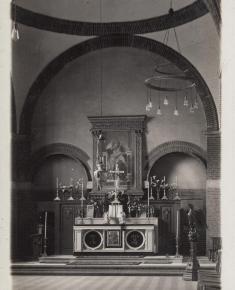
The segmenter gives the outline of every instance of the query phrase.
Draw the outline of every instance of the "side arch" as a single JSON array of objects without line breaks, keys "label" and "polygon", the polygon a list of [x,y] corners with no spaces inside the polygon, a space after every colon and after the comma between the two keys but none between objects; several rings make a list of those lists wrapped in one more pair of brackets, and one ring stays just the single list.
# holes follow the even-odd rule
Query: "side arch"
[{"label": "side arch", "polygon": [[217,131],[219,127],[217,112],[214,100],[206,83],[201,75],[193,65],[184,57],[176,51],[160,42],[143,37],[134,35],[123,35],[115,34],[113,35],[103,36],[90,39],[70,48],[58,56],[47,65],[42,71],[32,85],[27,95],[20,118],[20,134],[30,135],[32,118],[38,100],[43,91],[49,83],[65,65],[79,57],[93,51],[105,48],[114,47],[130,47],[149,51],[165,58],[182,70],[189,70],[188,75],[194,79],[196,84],[198,93],[203,105],[206,117],[208,131]]},{"label": "side arch", "polygon": [[178,152],[185,153],[194,157],[204,163],[205,167],[207,163],[207,155],[205,151],[200,147],[199,146],[189,142],[182,141],[178,141],[174,140],[176,141],[172,141],[164,143],[158,146],[150,152],[150,153],[147,160],[146,160],[144,168],[145,168],[146,178],[148,178],[151,169],[157,160],[158,160],[165,155],[171,153]]},{"label": "side arch", "polygon": [[77,147],[73,145],[64,143],[52,143],[41,148],[33,154],[32,154],[29,162],[28,171],[29,180],[32,180],[32,178],[37,169],[41,166],[44,161],[51,156],[56,155],[62,155],[67,156],[71,158],[77,162],[81,162],[84,167],[85,170],[89,181],[93,180],[92,179],[90,166],[88,164],[89,157],[84,151]]}]

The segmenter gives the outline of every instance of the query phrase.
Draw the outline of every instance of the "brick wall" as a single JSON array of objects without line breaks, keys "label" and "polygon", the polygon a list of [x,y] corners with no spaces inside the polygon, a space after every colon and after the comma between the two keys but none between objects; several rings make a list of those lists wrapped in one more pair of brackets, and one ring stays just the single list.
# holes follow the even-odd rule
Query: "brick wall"
[{"label": "brick wall", "polygon": [[207,172],[207,189],[206,198],[207,220],[208,229],[207,234],[207,247],[209,248],[211,245],[211,237],[215,237],[220,236],[220,217],[221,219],[220,210],[220,205],[221,207],[220,200],[220,152],[221,148],[220,143],[220,132],[214,132],[207,135],[207,151],[208,155]]}]

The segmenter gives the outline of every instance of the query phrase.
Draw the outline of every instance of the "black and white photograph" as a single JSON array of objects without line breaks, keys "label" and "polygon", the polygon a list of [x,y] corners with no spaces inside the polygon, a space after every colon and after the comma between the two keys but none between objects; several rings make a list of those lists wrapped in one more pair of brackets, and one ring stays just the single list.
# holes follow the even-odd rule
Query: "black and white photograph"
[{"label": "black and white photograph", "polygon": [[[232,60],[221,50],[223,34],[222,0],[13,0],[3,2],[7,9],[10,26],[8,30],[0,26],[9,41],[9,96],[5,96],[9,110],[9,142],[4,148],[9,151],[9,185],[9,192],[3,188],[1,193],[8,201],[3,213],[8,212],[8,219],[1,215],[1,228],[5,229],[8,220],[9,235],[3,233],[2,238],[9,251],[9,286],[3,283],[0,288],[6,290],[76,290],[143,290],[192,290],[233,289],[222,285],[223,255],[229,251],[223,236],[223,214],[222,205],[231,204],[222,187],[228,178],[223,179],[221,146],[228,153],[232,146],[223,146],[223,121],[229,118],[223,107],[224,92],[222,80],[223,66]],[[1,129],[8,131],[3,119]]]}]

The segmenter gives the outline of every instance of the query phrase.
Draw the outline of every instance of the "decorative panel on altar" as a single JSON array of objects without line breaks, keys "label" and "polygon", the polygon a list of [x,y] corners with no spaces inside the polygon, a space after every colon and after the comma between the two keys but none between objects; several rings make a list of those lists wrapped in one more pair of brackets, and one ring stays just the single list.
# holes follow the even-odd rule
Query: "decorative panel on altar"
[{"label": "decorative panel on altar", "polygon": [[155,217],[150,219],[127,219],[126,224],[104,224],[101,219],[93,219],[92,224],[87,220],[81,222],[81,220],[77,219],[78,224],[74,226],[74,253],[87,252],[141,252],[158,253],[158,221]]},{"label": "decorative panel on altar", "polygon": [[[99,172],[99,179],[94,178],[92,193],[99,195],[115,189],[115,177],[114,171],[118,168],[119,172],[118,177],[118,187],[120,190],[124,190],[131,194],[142,195],[142,149],[143,135],[145,128],[145,122],[146,116],[142,115],[136,116],[111,116],[89,117],[88,118],[92,125],[91,131],[93,135],[93,168],[94,176],[96,176],[97,168],[97,160],[101,161],[102,165],[102,171]],[[102,131],[103,140],[99,143],[99,138],[97,138]]]}]

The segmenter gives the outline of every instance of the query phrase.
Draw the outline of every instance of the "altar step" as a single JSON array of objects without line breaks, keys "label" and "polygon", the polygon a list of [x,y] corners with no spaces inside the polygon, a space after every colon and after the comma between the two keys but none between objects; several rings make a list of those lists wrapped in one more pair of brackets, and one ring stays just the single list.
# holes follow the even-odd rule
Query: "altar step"
[{"label": "altar step", "polygon": [[[175,260],[171,257],[157,256],[153,257],[143,256],[130,257],[116,256],[111,257],[99,256],[92,257],[90,256],[86,257],[60,256],[54,256],[50,257],[45,257],[39,262],[30,262],[14,263],[12,266],[12,274],[15,275],[144,275],[167,276],[182,276],[186,267],[186,262]],[[216,264],[210,263],[208,260],[208,263],[201,263],[201,269],[214,269]],[[200,257],[199,262],[200,264]]]}]

